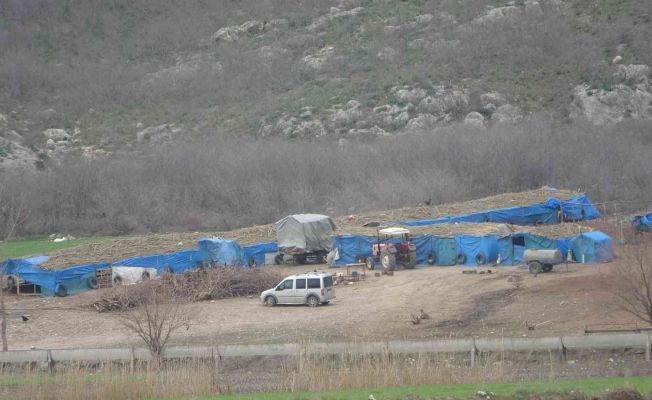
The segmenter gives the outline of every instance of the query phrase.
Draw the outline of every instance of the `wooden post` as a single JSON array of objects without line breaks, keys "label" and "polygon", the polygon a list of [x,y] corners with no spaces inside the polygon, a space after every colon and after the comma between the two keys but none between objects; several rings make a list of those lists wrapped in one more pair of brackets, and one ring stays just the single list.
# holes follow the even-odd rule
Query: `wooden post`
[{"label": "wooden post", "polygon": [[565,362],[567,359],[567,350],[563,343],[563,339],[564,338],[560,337],[560,343],[559,356],[560,362]]},{"label": "wooden post", "polygon": [[54,361],[52,357],[51,350],[47,350],[47,361],[49,373],[52,374],[54,373]]},{"label": "wooden post", "polygon": [[471,352],[471,367],[475,367],[476,363],[477,348],[475,344],[475,339],[473,339],[473,342]]},{"label": "wooden post", "polygon": [[16,280],[15,278],[16,286],[17,295],[20,295],[20,278],[18,274],[16,274]]},{"label": "wooden post", "polygon": [[131,347],[130,350],[130,373],[134,374],[135,364],[135,352],[134,347]]}]

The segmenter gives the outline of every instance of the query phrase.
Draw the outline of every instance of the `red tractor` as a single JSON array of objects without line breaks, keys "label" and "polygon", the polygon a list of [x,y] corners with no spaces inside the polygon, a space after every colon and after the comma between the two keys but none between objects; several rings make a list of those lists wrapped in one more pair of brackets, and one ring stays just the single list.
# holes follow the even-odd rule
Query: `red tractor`
[{"label": "red tractor", "polygon": [[367,269],[374,270],[376,261],[379,260],[382,268],[389,270],[394,270],[398,264],[406,269],[414,269],[416,265],[416,245],[410,241],[409,237],[410,233],[409,230],[401,227],[391,227],[378,230],[377,232],[378,242],[372,245],[372,256],[365,259]]}]

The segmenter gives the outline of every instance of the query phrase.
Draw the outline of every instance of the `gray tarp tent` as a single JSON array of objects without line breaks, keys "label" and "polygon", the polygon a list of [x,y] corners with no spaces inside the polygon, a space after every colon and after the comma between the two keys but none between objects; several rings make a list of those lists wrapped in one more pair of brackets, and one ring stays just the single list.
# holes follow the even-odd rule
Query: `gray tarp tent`
[{"label": "gray tarp tent", "polygon": [[285,217],[276,223],[278,248],[282,253],[291,254],[295,254],[308,253],[322,251],[330,251],[332,247],[331,237],[334,233],[336,226],[330,217],[324,215],[314,214],[298,214]]}]

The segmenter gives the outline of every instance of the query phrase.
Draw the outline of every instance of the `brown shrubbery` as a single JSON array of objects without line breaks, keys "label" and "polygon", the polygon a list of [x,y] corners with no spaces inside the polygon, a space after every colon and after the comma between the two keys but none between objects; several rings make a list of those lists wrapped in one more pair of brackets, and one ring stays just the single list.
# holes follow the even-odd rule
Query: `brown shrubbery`
[{"label": "brown shrubbery", "polygon": [[216,300],[233,297],[256,295],[278,283],[283,278],[279,273],[266,270],[244,269],[237,267],[225,267],[221,268],[198,269],[188,271],[181,275],[164,274],[161,279],[128,286],[115,287],[104,296],[92,304],[98,312],[125,311],[138,307],[151,301],[153,297],[170,302],[181,303],[210,300]]}]

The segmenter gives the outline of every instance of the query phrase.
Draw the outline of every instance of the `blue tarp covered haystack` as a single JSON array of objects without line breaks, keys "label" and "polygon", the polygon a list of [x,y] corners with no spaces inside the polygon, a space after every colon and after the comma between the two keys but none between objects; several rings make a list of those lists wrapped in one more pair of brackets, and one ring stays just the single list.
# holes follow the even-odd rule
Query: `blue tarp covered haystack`
[{"label": "blue tarp covered haystack", "polygon": [[652,231],[652,212],[644,215],[635,216],[631,222],[635,229],[639,231],[644,231],[648,232]]},{"label": "blue tarp covered haystack", "polygon": [[570,248],[573,254],[575,261],[586,263],[595,263],[608,262],[613,260],[612,240],[608,235],[598,231],[581,234],[571,240],[570,241]]},{"label": "blue tarp covered haystack", "polygon": [[243,260],[245,260],[245,256],[244,251],[240,245],[236,240],[214,239],[203,239],[198,242],[199,250],[202,262],[206,264],[210,264],[218,266],[243,266]]},{"label": "blue tarp covered haystack", "polygon": [[446,223],[480,223],[484,222],[505,223],[523,226],[553,224],[569,221],[589,220],[599,218],[600,214],[590,201],[587,195],[578,195],[562,201],[552,197],[544,203],[482,211],[458,216],[452,216],[430,219],[400,221],[399,223],[406,226],[423,226]]}]

